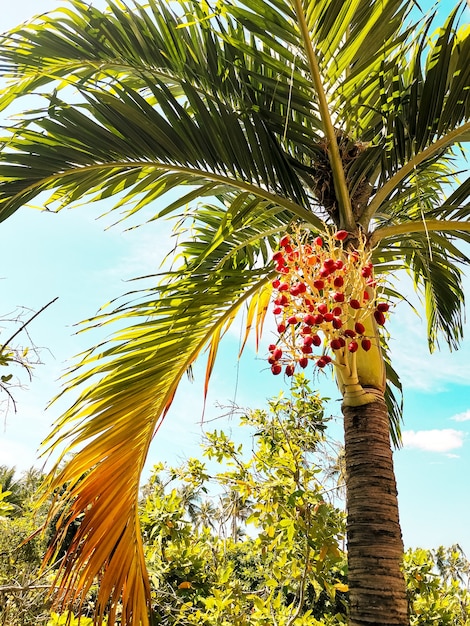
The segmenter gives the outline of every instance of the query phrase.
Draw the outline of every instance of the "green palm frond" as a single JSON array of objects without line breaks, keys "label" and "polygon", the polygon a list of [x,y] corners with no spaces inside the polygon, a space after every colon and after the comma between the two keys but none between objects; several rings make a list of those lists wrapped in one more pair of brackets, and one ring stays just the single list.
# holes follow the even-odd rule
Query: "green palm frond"
[{"label": "green palm frond", "polygon": [[393,367],[389,355],[388,344],[383,340],[383,350],[385,359],[387,383],[385,393],[385,399],[388,409],[390,424],[390,434],[391,440],[395,448],[399,448],[402,442],[401,427],[403,416],[403,388],[398,374]]},{"label": "green palm frond", "polygon": [[[32,36],[32,26],[14,31],[3,43],[0,67],[6,76],[11,76],[11,83],[3,95],[4,106],[20,94],[28,93],[42,85],[53,82],[58,89],[66,87],[71,79],[82,88],[109,85],[109,79],[121,81],[136,90],[145,92],[155,80],[165,84],[176,98],[186,97],[183,84],[189,84],[206,100],[218,97],[227,103],[243,102],[242,111],[254,107],[270,125],[276,121],[281,130],[286,126],[285,110],[292,112],[294,126],[304,137],[315,136],[315,118],[312,112],[311,87],[307,78],[292,61],[295,56],[284,47],[281,59],[278,52],[268,48],[258,50],[253,58],[251,45],[241,32],[238,24],[224,20],[223,32],[225,44],[214,30],[214,20],[209,21],[204,11],[204,3],[180,2],[182,12],[173,13],[165,1],[150,0],[148,11],[136,3],[134,11],[129,11],[124,5],[109,3],[113,11],[103,12],[78,0],[73,0],[74,11],[62,10],[38,23]],[[310,129],[301,123],[304,116],[311,117]]]},{"label": "green palm frond", "polygon": [[443,204],[433,209],[429,212],[431,217],[436,217],[445,221],[454,220],[465,222],[463,223],[470,221],[470,203],[468,200],[470,197],[470,177],[467,170],[464,173],[466,177],[457,187],[449,197],[445,199]]},{"label": "green palm frond", "polygon": [[[438,337],[441,332],[451,349],[457,349],[463,334],[464,312],[464,295],[462,281],[462,272],[452,256],[448,253],[449,249],[447,237],[433,235],[432,239],[423,237],[419,238],[415,235],[414,240],[415,249],[410,260],[410,268],[415,278],[416,285],[424,289],[426,312],[426,317],[428,324],[428,341],[431,352],[438,344]],[[470,260],[462,254],[459,260],[465,260],[468,264]],[[424,247],[427,242],[429,247]]]},{"label": "green palm frond", "polygon": [[[308,222],[312,214],[301,205],[305,196],[301,183],[293,169],[288,166],[286,157],[262,124],[257,124],[257,120],[244,119],[220,105],[219,111],[214,105],[208,111],[200,100],[193,100],[191,114],[175,100],[163,85],[158,95],[165,114],[150,106],[136,91],[121,86],[115,88],[117,94],[86,94],[87,105],[69,106],[58,103],[44,112],[34,114],[31,121],[24,124],[8,142],[1,155],[4,177],[0,187],[0,211],[3,219],[43,191],[55,189],[48,202],[63,206],[87,195],[97,200],[131,189],[120,204],[138,199],[135,211],[177,186],[196,185],[207,195],[235,189],[254,192],[258,197],[276,202]],[[250,151],[250,142],[258,143],[260,151]]]},{"label": "green palm frond", "polygon": [[[393,275],[388,269],[392,263],[395,270],[406,269],[412,275],[418,295],[420,295],[425,305],[426,318],[428,323],[428,337],[429,347],[432,352],[439,343],[439,337],[443,336],[450,349],[457,349],[463,334],[465,315],[462,267],[470,265],[470,259],[465,252],[458,247],[455,236],[450,237],[444,233],[423,230],[393,237],[381,242],[382,246],[376,253],[379,258],[386,260],[386,264],[376,263],[376,269],[378,273],[385,270],[385,274],[389,276]],[[470,242],[470,231],[458,233],[460,240]]]},{"label": "green palm frond", "polygon": [[242,193],[235,196],[226,208],[215,204],[198,205],[196,209],[186,212],[181,221],[192,231],[192,239],[181,243],[179,247],[187,267],[198,267],[202,262],[216,272],[227,267],[231,269],[253,267],[256,262],[266,267],[271,260],[272,251],[277,245],[279,233],[288,229],[291,216],[284,211],[280,211],[278,206],[261,202],[249,194]]}]

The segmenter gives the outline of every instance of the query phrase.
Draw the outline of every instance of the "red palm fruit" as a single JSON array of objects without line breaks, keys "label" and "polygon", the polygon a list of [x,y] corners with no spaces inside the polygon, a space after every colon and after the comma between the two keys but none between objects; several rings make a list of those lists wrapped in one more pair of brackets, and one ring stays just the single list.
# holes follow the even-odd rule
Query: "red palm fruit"
[{"label": "red palm fruit", "polygon": [[354,330],[350,329],[345,329],[344,331],[344,335],[350,338],[352,338],[356,337],[356,333]]},{"label": "red palm fruit", "polygon": [[291,253],[293,249],[292,248],[290,244],[288,244],[284,246],[284,248],[285,252],[289,254],[290,253]]},{"label": "red palm fruit", "polygon": [[340,316],[342,313],[342,308],[339,306],[337,306],[333,308],[331,312],[336,317]]},{"label": "red palm fruit", "polygon": [[327,268],[323,267],[318,273],[322,278],[326,278],[331,275],[331,270]]},{"label": "red palm fruit", "polygon": [[335,233],[334,238],[339,241],[343,241],[347,238],[349,233],[347,231],[343,230],[340,230]]},{"label": "red palm fruit", "polygon": [[330,356],[325,354],[321,357],[325,362],[327,364],[331,363],[332,360]]},{"label": "red palm fruit", "polygon": [[312,335],[308,335],[303,338],[303,344],[309,346],[313,344],[313,337]]},{"label": "red palm fruit", "polygon": [[368,301],[370,297],[368,292],[366,289],[363,294],[363,299],[366,301]]},{"label": "red palm fruit", "polygon": [[292,376],[294,373],[295,366],[291,364],[290,364],[286,366],[285,371],[286,376]]},{"label": "red palm fruit", "polygon": [[323,315],[328,312],[328,308],[326,304],[324,303],[320,303],[317,308],[319,313]]},{"label": "red palm fruit", "polygon": [[328,322],[332,322],[334,317],[332,313],[330,312],[326,312],[328,313],[325,313],[323,317],[324,317],[324,321]]},{"label": "red palm fruit", "polygon": [[289,299],[285,293],[283,293],[280,298],[280,306],[285,306],[288,304],[289,300]]},{"label": "red palm fruit", "polygon": [[361,335],[365,332],[365,328],[363,324],[360,322],[356,322],[355,325],[355,331],[360,335]]},{"label": "red palm fruit", "polygon": [[310,244],[306,244],[303,248],[303,255],[306,256],[311,255],[313,251],[312,247]]},{"label": "red palm fruit", "polygon": [[383,312],[379,310],[375,310],[377,311],[374,311],[374,317],[376,321],[379,325],[384,325],[386,320],[385,316]]},{"label": "red palm fruit", "polygon": [[312,335],[312,344],[317,347],[318,347],[321,345],[322,341],[319,335],[315,334],[316,335]]},{"label": "red palm fruit", "polygon": [[272,257],[273,259],[274,260],[278,262],[285,257],[283,257],[283,252],[279,251],[278,251],[274,253]]},{"label": "red palm fruit", "polygon": [[350,307],[353,309],[357,310],[361,308],[361,306],[360,302],[356,299],[351,299],[349,302]]},{"label": "red palm fruit", "polygon": [[330,341],[330,347],[334,350],[339,350],[342,346],[339,338],[335,338]]},{"label": "red palm fruit", "polygon": [[271,369],[272,373],[275,375],[281,374],[282,368],[279,364],[275,363],[276,364],[272,364]]},{"label": "red palm fruit", "polygon": [[294,285],[296,286],[292,286],[289,291],[291,295],[297,296],[300,293],[298,285]]},{"label": "red palm fruit", "polygon": [[273,288],[277,289],[280,285],[280,283],[279,279],[275,279],[272,283]]},{"label": "red palm fruit", "polygon": [[371,266],[367,265],[369,266],[364,266],[361,270],[361,275],[365,278],[369,278],[372,274],[372,270]]},{"label": "red palm fruit", "polygon": [[283,333],[286,329],[286,325],[282,323],[277,326],[277,330],[279,333]]},{"label": "red palm fruit", "polygon": [[276,267],[276,271],[278,271],[278,273],[284,274],[288,274],[289,272],[289,268],[285,266],[286,267],[278,266]]},{"label": "red palm fruit", "polygon": [[314,324],[317,325],[321,325],[324,321],[324,316],[321,314],[317,314],[315,315],[314,316],[315,321]]},{"label": "red palm fruit", "polygon": [[304,314],[303,321],[304,323],[310,326],[315,324],[315,319],[313,315],[309,313],[305,315]]},{"label": "red palm fruit", "polygon": [[323,263],[323,267],[331,270],[331,269],[335,268],[336,262],[335,260],[331,258],[327,258]]},{"label": "red palm fruit", "polygon": [[298,289],[299,293],[305,293],[307,289],[305,284],[301,282],[301,283],[298,284]]},{"label": "red palm fruit", "polygon": [[281,355],[283,354],[282,349],[281,349],[277,347],[273,352],[273,355],[277,361],[278,360],[283,356]]},{"label": "red palm fruit", "polygon": [[275,350],[277,346],[275,345],[277,344],[269,344],[268,349],[271,352]]},{"label": "red palm fruit", "polygon": [[371,347],[371,340],[367,338],[363,338],[361,342],[362,349],[365,351],[369,351]]},{"label": "red palm fruit", "polygon": [[274,355],[271,355],[268,359],[268,363],[271,364],[277,363],[275,362],[277,361],[274,356]]},{"label": "red palm fruit", "polygon": [[344,284],[344,279],[342,276],[338,276],[334,279],[333,284],[336,288],[339,288],[343,286]]},{"label": "red palm fruit", "polygon": [[385,313],[389,311],[389,304],[384,302],[382,302],[377,305],[377,310]]},{"label": "red palm fruit", "polygon": [[344,339],[343,337],[339,337],[338,339],[340,343],[341,347],[345,347],[346,344]]},{"label": "red palm fruit", "polygon": [[286,291],[289,289],[289,285],[286,283],[281,283],[278,288],[279,292]]},{"label": "red palm fruit", "polygon": [[282,237],[279,243],[280,248],[281,247],[284,247],[290,243],[290,237],[287,235],[286,235]]},{"label": "red palm fruit", "polygon": [[282,312],[282,308],[278,306],[279,307],[275,307],[273,310],[274,315],[278,315]]},{"label": "red palm fruit", "polygon": [[314,351],[313,350],[311,346],[312,345],[305,345],[300,348],[302,353],[305,354],[310,354]]},{"label": "red palm fruit", "polygon": [[314,240],[315,245],[319,247],[322,247],[323,245],[323,241],[321,237],[316,237]]},{"label": "red palm fruit", "polygon": [[312,333],[312,330],[310,326],[303,326],[301,330],[301,334],[306,335],[308,335]]},{"label": "red palm fruit", "polygon": [[337,270],[341,270],[344,266],[344,262],[341,260],[337,260],[335,263],[335,269]]},{"label": "red palm fruit", "polygon": [[337,330],[341,328],[343,324],[342,320],[338,317],[334,317],[332,321],[332,324],[333,328]]},{"label": "red palm fruit", "polygon": [[324,359],[324,357],[321,357],[316,361],[316,365],[320,368],[324,368],[327,364],[327,363]]},{"label": "red palm fruit", "polygon": [[357,262],[359,258],[359,253],[356,251],[354,251],[349,254],[349,260],[353,262]]},{"label": "red palm fruit", "polygon": [[287,323],[290,324],[294,325],[298,323],[298,320],[296,316],[294,315],[291,316],[287,318]]},{"label": "red palm fruit", "polygon": [[307,367],[309,359],[306,357],[301,357],[298,362],[301,368],[303,368]]},{"label": "red palm fruit", "polygon": [[335,292],[333,296],[333,299],[334,301],[339,303],[344,302],[345,298],[345,297],[344,293],[340,292]]},{"label": "red palm fruit", "polygon": [[314,286],[317,290],[321,290],[324,289],[325,284],[324,280],[318,279],[316,280],[315,280],[313,284]]},{"label": "red palm fruit", "polygon": [[348,351],[352,353],[356,352],[358,349],[358,343],[355,341],[351,341],[348,345]]}]

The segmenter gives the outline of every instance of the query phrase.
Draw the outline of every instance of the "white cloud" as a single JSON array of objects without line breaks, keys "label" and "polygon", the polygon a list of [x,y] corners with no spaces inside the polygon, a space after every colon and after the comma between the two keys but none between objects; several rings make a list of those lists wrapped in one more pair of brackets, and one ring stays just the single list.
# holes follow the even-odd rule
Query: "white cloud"
[{"label": "white cloud", "polygon": [[431,430],[414,431],[412,430],[403,432],[403,443],[404,447],[417,449],[434,452],[447,452],[462,447],[465,433],[454,429],[435,429]]},{"label": "white cloud", "polygon": [[457,414],[450,418],[451,420],[459,422],[470,421],[470,409],[467,410],[461,413]]}]

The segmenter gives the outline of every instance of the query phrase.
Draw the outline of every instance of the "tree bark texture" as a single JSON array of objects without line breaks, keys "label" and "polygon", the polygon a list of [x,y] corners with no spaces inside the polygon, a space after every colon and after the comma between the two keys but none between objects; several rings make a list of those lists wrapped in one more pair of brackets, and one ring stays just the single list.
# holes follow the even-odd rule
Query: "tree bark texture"
[{"label": "tree bark texture", "polygon": [[397,493],[389,431],[389,422],[386,404],[382,399],[370,404],[357,407],[343,406],[345,437],[346,486],[347,492],[347,529],[350,600],[350,626],[409,626],[408,603],[404,578],[402,573],[403,543],[399,521]]}]

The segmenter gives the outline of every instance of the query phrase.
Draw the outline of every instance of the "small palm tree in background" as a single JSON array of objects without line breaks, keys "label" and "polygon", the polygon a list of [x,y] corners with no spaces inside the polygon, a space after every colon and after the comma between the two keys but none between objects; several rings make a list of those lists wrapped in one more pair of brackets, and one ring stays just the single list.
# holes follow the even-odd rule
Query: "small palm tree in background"
[{"label": "small palm tree in background", "polygon": [[[399,298],[391,281],[399,268],[406,268],[423,294],[431,349],[441,334],[453,349],[462,337],[463,296],[460,267],[469,262],[463,247],[469,240],[469,178],[459,182],[459,154],[470,137],[470,40],[468,27],[458,25],[466,5],[457,6],[437,30],[429,17],[410,27],[416,11],[413,0],[364,1],[300,0],[150,1],[144,5],[109,0],[105,12],[74,0],[67,7],[10,32],[1,42],[0,67],[8,82],[1,99],[4,109],[29,94],[41,94],[47,105],[22,114],[6,132],[0,166],[0,213],[3,220],[38,196],[52,209],[116,196],[116,206],[131,216],[158,199],[155,219],[173,215],[178,223],[180,264],[113,311],[96,317],[94,325],[120,320],[120,328],[109,342],[89,350],[70,377],[67,388],[82,391],[48,437],[47,446],[80,451],[63,465],[61,456],[48,479],[48,491],[61,494],[51,509],[51,518],[62,510],[54,545],[59,547],[70,523],[81,520],[61,567],[62,602],[77,602],[100,576],[95,622],[114,624],[118,605],[122,608],[121,624],[148,624],[149,590],[137,517],[139,480],[151,439],[172,402],[180,380],[204,348],[210,346],[206,388],[222,335],[245,304],[248,308],[248,327],[255,325],[258,337],[271,298],[276,301],[279,340],[269,348],[272,370],[287,373],[311,363],[319,369],[333,365],[343,397],[348,517],[350,624],[408,624],[406,592],[400,568],[403,553],[389,433],[399,442],[399,404],[391,392],[400,382],[385,358],[384,340],[379,331],[391,301]],[[302,353],[306,335],[321,337],[312,341]]]}]

